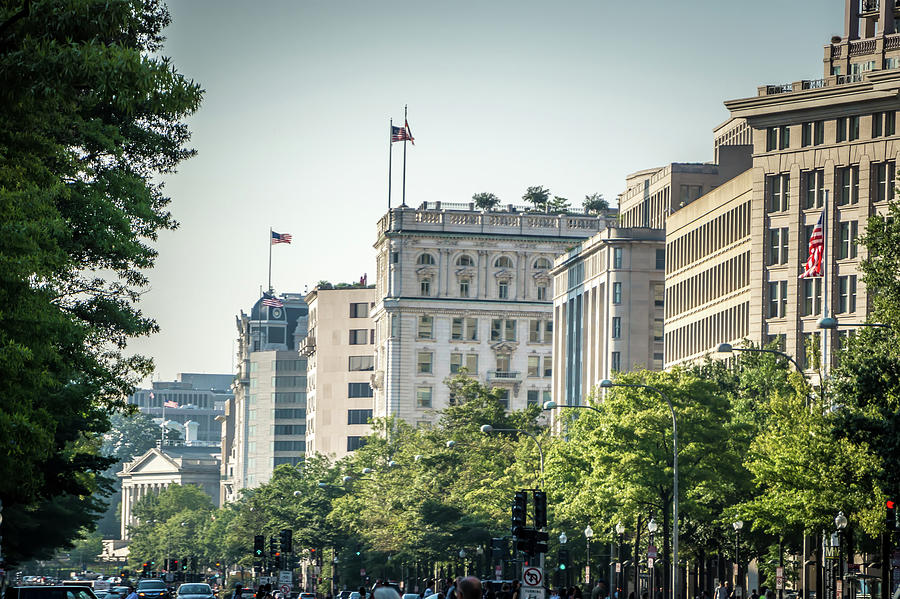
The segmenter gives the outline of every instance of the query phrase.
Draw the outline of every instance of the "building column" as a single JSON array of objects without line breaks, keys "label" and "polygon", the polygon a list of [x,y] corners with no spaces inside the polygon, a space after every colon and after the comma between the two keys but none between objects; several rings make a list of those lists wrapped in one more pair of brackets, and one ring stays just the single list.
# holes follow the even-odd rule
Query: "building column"
[{"label": "building column", "polygon": [[123,480],[121,499],[120,520],[120,539],[128,539],[127,526],[130,515],[130,503],[131,491],[129,487],[126,487]]}]

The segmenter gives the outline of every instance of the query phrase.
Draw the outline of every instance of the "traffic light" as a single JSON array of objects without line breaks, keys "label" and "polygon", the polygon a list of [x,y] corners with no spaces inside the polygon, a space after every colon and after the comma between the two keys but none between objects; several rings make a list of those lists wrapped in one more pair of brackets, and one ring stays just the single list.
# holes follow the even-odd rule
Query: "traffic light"
[{"label": "traffic light", "polygon": [[150,570],[150,562],[145,561],[142,565],[142,569],[143,573],[145,576],[149,574]]},{"label": "traffic light", "polygon": [[282,529],[280,532],[280,547],[282,552],[287,553],[292,553],[292,529]]},{"label": "traffic light", "polygon": [[888,531],[892,531],[896,528],[897,524],[896,513],[896,502],[890,499],[886,501],[886,526]]},{"label": "traffic light", "polygon": [[179,569],[179,560],[177,559],[172,559],[170,560],[171,566],[173,571],[178,571]]},{"label": "traffic light", "polygon": [[548,552],[548,547],[547,543],[549,536],[547,532],[535,531],[533,537],[532,536],[534,542],[532,546],[531,556],[534,556]]},{"label": "traffic light", "polygon": [[527,554],[531,554],[531,549],[534,542],[534,535],[536,531],[533,528],[521,527],[518,534],[515,538],[515,548],[517,551],[521,551]]},{"label": "traffic light", "polygon": [[181,562],[181,570],[183,571],[187,571],[189,567],[189,560],[188,558],[184,558]]},{"label": "traffic light", "polygon": [[568,568],[569,556],[569,550],[567,549],[560,548],[558,552],[558,558],[559,570],[563,571]]},{"label": "traffic light", "polygon": [[491,538],[492,561],[498,561],[502,559],[503,539],[499,538]]},{"label": "traffic light", "polygon": [[547,526],[547,497],[545,492],[541,491],[534,491],[533,495],[534,507],[534,527],[540,529]]},{"label": "traffic light", "polygon": [[526,525],[527,495],[525,491],[517,491],[514,496],[514,500],[511,513],[511,532],[514,537],[520,537],[522,532]]},{"label": "traffic light", "polygon": [[262,558],[265,554],[265,541],[264,536],[260,535],[256,535],[254,538],[254,558]]},{"label": "traffic light", "polygon": [[197,556],[191,556],[190,561],[190,569],[193,573],[197,571],[198,560]]},{"label": "traffic light", "polygon": [[216,561],[215,564],[216,569],[220,569],[221,567],[221,563],[220,561]]}]

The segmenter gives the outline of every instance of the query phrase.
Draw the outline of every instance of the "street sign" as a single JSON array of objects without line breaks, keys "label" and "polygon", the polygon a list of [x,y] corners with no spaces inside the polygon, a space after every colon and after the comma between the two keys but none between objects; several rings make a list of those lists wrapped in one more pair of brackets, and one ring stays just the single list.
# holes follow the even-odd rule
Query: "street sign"
[{"label": "street sign", "polygon": [[837,578],[836,583],[836,594],[838,598],[842,598],[843,596],[843,580]]},{"label": "street sign", "polygon": [[615,571],[616,573],[620,573],[621,571],[621,562],[616,562],[615,567]]},{"label": "street sign", "polygon": [[651,558],[657,558],[658,556],[658,548],[654,545],[649,545],[648,550],[648,557]]},{"label": "street sign", "polygon": [[780,566],[776,568],[776,590],[784,590],[784,568]]},{"label": "street sign", "polygon": [[543,582],[543,572],[541,568],[537,567],[526,567],[523,572],[523,585],[531,587],[541,587]]},{"label": "street sign", "polygon": [[283,570],[279,572],[279,576],[278,580],[279,584],[284,585],[286,584],[289,585],[292,583],[292,572],[289,570]]},{"label": "street sign", "polygon": [[366,574],[366,570],[365,568],[361,568],[360,571],[360,576],[365,576]]},{"label": "street sign", "polygon": [[290,584],[281,584],[279,588],[280,588],[281,593],[286,596],[289,596],[292,589],[292,585]]},{"label": "street sign", "polygon": [[502,580],[502,566],[500,565],[496,565],[495,568],[495,580],[499,581]]},{"label": "street sign", "polygon": [[743,596],[743,590],[742,586],[738,585],[736,585],[733,592],[733,596],[739,599]]},{"label": "street sign", "polygon": [[648,568],[653,568],[655,562],[655,558],[653,557],[649,557],[648,560]]}]

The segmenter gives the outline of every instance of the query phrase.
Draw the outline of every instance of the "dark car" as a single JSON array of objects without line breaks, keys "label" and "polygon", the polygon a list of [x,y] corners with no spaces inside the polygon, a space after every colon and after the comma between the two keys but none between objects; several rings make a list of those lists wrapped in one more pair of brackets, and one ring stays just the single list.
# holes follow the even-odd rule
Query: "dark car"
[{"label": "dark car", "polygon": [[168,588],[164,581],[157,579],[143,579],[138,581],[136,591],[140,599],[169,599],[170,593]]},{"label": "dark car", "polygon": [[92,589],[88,586],[67,585],[65,586],[33,586],[11,587],[7,589],[4,595],[4,599],[97,599]]},{"label": "dark car", "polygon": [[183,583],[178,589],[176,599],[215,599],[213,591],[209,585],[205,583]]}]

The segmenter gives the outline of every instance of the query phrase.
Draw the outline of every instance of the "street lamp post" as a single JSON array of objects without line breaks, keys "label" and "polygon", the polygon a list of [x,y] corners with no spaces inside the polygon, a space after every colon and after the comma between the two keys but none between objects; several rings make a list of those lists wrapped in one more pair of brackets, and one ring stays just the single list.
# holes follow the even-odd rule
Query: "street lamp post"
[{"label": "street lamp post", "polygon": [[489,424],[485,424],[480,427],[481,432],[485,434],[490,434],[496,432],[518,432],[528,435],[536,444],[539,454],[539,459],[540,487],[543,488],[544,461],[544,457],[541,445],[537,437],[529,431],[524,429],[503,429],[495,428]]},{"label": "street lamp post", "polygon": [[618,598],[621,599],[626,595],[623,582],[626,578],[624,572],[624,568],[621,551],[622,551],[623,537],[625,530],[625,525],[620,521],[616,524],[615,529],[618,537],[617,558],[617,562],[616,566],[617,570],[616,583],[616,589],[618,593]]},{"label": "street lamp post", "polygon": [[841,510],[834,520],[838,534],[838,580],[841,581],[841,595],[836,599],[843,599],[844,589],[843,590],[844,571],[843,564],[844,560],[843,555],[843,533],[848,524],[848,520]]},{"label": "street lamp post", "polygon": [[[652,567],[648,562],[649,570],[649,588],[650,592],[649,595],[650,599],[656,599],[655,579],[656,559],[654,556]],[[652,516],[647,526],[649,534],[648,547],[653,545],[655,532],[658,530],[658,524]]]},{"label": "street lamp post", "polygon": [[600,388],[621,387],[631,387],[647,389],[656,393],[665,400],[670,410],[673,428],[673,512],[672,535],[672,547],[673,551],[671,573],[672,571],[672,599],[678,599],[679,595],[678,574],[679,528],[679,482],[678,459],[678,437],[677,420],[673,405],[668,397],[660,390],[653,386],[641,384],[635,384],[613,383],[610,379],[605,379],[600,382]]},{"label": "street lamp post", "polygon": [[589,589],[590,588],[591,580],[591,572],[590,549],[590,545],[591,539],[594,535],[594,532],[589,524],[584,530],[584,534],[586,538],[586,583]]},{"label": "street lamp post", "polygon": [[736,591],[739,585],[743,588],[741,572],[741,564],[739,554],[739,546],[740,532],[743,526],[743,522],[739,520],[732,523],[735,533],[735,564],[736,568],[735,577],[735,589]]},{"label": "street lamp post", "polygon": [[[563,580],[562,582],[563,586],[568,587],[568,565],[567,563],[562,571],[562,576]],[[559,541],[561,547],[566,544],[568,540],[567,534],[563,531],[559,536]]]}]

